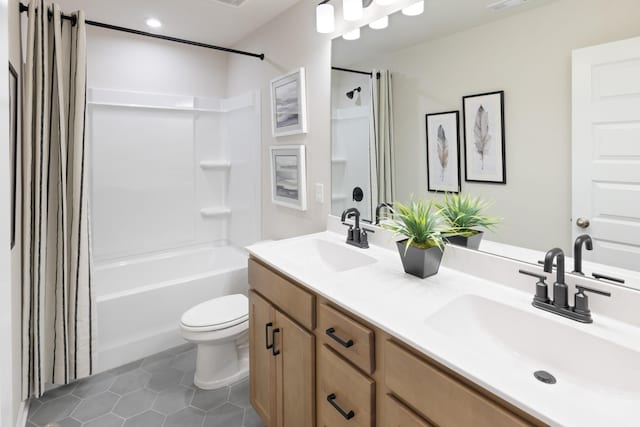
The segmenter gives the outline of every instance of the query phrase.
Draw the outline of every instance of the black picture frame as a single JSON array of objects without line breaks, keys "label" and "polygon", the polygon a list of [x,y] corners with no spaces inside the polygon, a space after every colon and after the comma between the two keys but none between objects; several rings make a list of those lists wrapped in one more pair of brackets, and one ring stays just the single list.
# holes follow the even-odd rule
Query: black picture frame
[{"label": "black picture frame", "polygon": [[[442,193],[459,193],[461,189],[460,148],[460,115],[459,111],[445,111],[447,112],[431,113],[425,115],[426,148],[427,156],[427,188],[429,192]],[[446,188],[443,186],[437,189],[437,184],[432,177],[432,171],[435,169],[431,162],[436,160],[434,156],[430,156],[430,152],[438,152],[433,150],[433,144],[439,143],[429,136],[434,134],[434,129],[430,127],[430,120],[435,121],[434,125],[443,123],[434,119],[446,117],[444,116],[454,116],[449,118],[454,120],[454,125],[445,130],[450,134],[451,130],[455,131],[454,145],[450,143],[449,150],[452,145],[455,150],[455,161],[453,165],[456,169],[454,175],[456,179],[455,190],[450,186]]]},{"label": "black picture frame", "polygon": [[[506,158],[505,116],[504,109],[504,91],[495,91],[478,94],[463,96],[463,121],[464,143],[465,173],[465,182],[488,183],[506,185],[507,181]],[[479,98],[489,98],[491,97],[498,97],[499,106],[497,115],[495,112],[487,113],[493,115],[493,121],[495,121],[496,116],[500,122],[497,127],[500,131],[499,145],[500,153],[496,153],[493,158],[496,162],[496,174],[492,177],[487,174],[483,177],[479,177],[469,166],[472,155],[478,151],[470,152],[469,150],[475,145],[475,141],[467,141],[471,137],[469,130],[473,128],[477,115],[470,116],[468,111],[470,101]],[[484,156],[482,156],[482,167],[484,167]],[[470,123],[471,119],[474,123]],[[491,118],[488,119],[491,123]]]},{"label": "black picture frame", "polygon": [[9,130],[10,159],[11,201],[11,249],[15,248],[16,236],[16,220],[17,176],[18,127],[19,101],[19,94],[20,94],[18,74],[10,61],[9,64],[9,119],[10,117]]}]

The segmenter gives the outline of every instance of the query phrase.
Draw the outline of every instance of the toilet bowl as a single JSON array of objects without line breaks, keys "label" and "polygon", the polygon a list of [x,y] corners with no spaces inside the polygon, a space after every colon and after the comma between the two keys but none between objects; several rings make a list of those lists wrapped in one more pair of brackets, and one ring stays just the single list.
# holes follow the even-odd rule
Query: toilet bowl
[{"label": "toilet bowl", "polygon": [[181,333],[184,339],[197,345],[197,357],[194,384],[201,389],[217,389],[231,384],[247,377],[249,368],[248,327],[248,300],[246,296],[239,294],[234,294],[213,299],[197,305],[184,313],[180,322]]}]

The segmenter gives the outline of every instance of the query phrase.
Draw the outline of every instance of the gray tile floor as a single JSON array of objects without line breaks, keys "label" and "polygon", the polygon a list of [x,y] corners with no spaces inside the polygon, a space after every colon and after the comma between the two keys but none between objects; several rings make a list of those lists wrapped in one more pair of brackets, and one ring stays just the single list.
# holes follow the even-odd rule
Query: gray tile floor
[{"label": "gray tile floor", "polygon": [[192,345],[184,345],[68,385],[50,390],[39,399],[31,400],[27,427],[59,426],[64,427],[243,427],[264,426],[249,403],[249,382],[245,380],[229,387],[208,391],[197,389],[193,384],[196,352]]}]

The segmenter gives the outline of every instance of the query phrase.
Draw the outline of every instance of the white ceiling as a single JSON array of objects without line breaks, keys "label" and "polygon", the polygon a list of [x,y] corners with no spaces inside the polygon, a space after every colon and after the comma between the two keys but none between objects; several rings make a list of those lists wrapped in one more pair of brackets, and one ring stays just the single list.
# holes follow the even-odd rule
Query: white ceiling
[{"label": "white ceiling", "polygon": [[524,5],[498,11],[488,9],[486,5],[493,4],[497,0],[425,0],[425,13],[416,17],[407,17],[398,12],[390,16],[389,27],[383,30],[372,30],[366,26],[361,29],[361,38],[355,41],[347,41],[340,38],[333,39],[332,50],[332,65],[337,66],[347,67],[366,62],[371,62],[371,58],[414,45],[426,41],[441,38],[467,29],[485,24],[553,2],[563,0],[530,0]]},{"label": "white ceiling", "polygon": [[[130,28],[229,47],[236,43],[296,3],[302,0],[247,0],[239,7],[228,6],[215,0],[55,0],[66,13],[80,9],[86,12],[87,19]],[[152,29],[146,26],[145,20],[152,16],[163,22],[163,27],[159,29]]]}]

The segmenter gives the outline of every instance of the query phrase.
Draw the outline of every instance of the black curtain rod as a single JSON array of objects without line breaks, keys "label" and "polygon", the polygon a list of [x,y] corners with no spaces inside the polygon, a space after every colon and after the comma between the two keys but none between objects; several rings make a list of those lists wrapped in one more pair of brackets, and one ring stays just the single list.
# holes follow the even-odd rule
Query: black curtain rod
[{"label": "black curtain rod", "polygon": [[[90,20],[84,21],[88,25],[116,31],[169,41],[194,46],[216,50],[258,58],[264,61],[265,55],[229,48],[222,47],[204,43],[158,34],[122,27]],[[72,26],[76,24],[76,17],[72,15],[64,15],[63,13],[62,18],[71,21]],[[28,6],[21,3],[19,9],[21,13],[28,11]],[[52,13],[49,9],[49,17],[53,16]]]},{"label": "black curtain rod", "polygon": [[353,73],[365,75],[372,77],[374,75],[370,72],[368,72],[356,70],[332,66],[332,69],[335,70],[340,71]]}]

